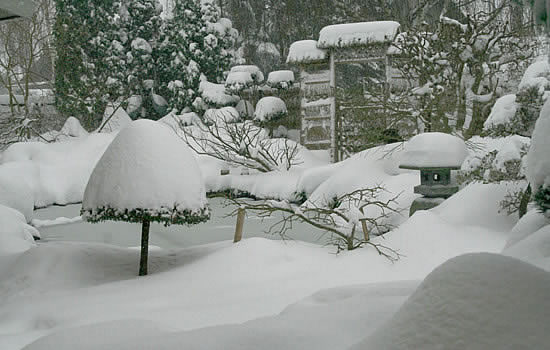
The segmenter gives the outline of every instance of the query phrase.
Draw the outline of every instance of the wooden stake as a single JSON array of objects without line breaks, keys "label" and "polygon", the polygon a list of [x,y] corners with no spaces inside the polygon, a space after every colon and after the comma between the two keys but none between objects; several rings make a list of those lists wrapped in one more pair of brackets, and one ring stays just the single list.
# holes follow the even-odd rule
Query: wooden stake
[{"label": "wooden stake", "polygon": [[141,246],[140,267],[139,272],[139,276],[143,276],[148,274],[148,247],[149,235],[150,221],[144,219],[142,223],[142,231]]},{"label": "wooden stake", "polygon": [[242,238],[243,229],[245,216],[245,209],[241,208],[238,209],[236,226],[234,238],[234,243],[239,242]]},{"label": "wooden stake", "polygon": [[369,234],[366,222],[366,219],[360,219],[362,226],[363,234],[364,232],[364,237],[365,241],[369,241]]}]

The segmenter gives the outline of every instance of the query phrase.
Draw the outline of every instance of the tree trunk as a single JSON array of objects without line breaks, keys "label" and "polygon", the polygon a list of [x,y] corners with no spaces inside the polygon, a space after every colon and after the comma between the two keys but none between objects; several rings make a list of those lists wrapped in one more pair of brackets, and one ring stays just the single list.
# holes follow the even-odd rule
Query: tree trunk
[{"label": "tree trunk", "polygon": [[142,229],[141,250],[140,263],[139,276],[147,275],[148,271],[147,272],[148,258],[148,247],[149,235],[150,221],[146,220],[143,220],[142,225]]}]

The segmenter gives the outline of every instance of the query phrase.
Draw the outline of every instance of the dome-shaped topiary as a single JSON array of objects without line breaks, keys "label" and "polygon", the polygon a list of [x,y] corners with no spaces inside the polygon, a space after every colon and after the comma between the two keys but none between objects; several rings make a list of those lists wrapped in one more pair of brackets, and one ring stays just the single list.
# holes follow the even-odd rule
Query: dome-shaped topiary
[{"label": "dome-shaped topiary", "polygon": [[165,225],[176,224],[194,224],[207,221],[210,216],[202,174],[194,157],[187,145],[166,125],[148,120],[137,120],[121,130],[107,149],[92,172],[85,191],[82,205],[81,214],[86,221],[94,223],[106,220],[110,220],[142,223],[142,262],[140,266],[140,275],[146,274],[148,238],[150,222],[158,222]]}]

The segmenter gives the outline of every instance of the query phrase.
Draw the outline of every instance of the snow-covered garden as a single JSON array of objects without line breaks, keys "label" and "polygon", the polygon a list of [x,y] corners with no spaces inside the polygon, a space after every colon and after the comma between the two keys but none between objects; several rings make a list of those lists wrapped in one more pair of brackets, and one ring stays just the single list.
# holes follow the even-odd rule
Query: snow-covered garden
[{"label": "snow-covered garden", "polygon": [[[407,33],[397,19],[323,26],[317,40],[297,40],[283,50],[260,35],[254,36],[221,15],[223,2],[133,0],[112,2],[113,9],[98,2],[76,5],[69,0],[55,0],[58,22],[53,30],[59,47],[55,95],[62,124],[42,126],[25,108],[14,111],[0,137],[0,349],[363,349],[545,349],[550,347],[550,120],[550,66],[545,46],[526,45],[497,25],[490,33],[473,18],[452,17],[447,7],[435,21],[437,33],[410,24]],[[87,46],[69,45],[79,35],[73,25],[82,19],[84,28],[110,24],[104,31],[94,31]],[[361,109],[385,118],[383,131],[377,118],[365,123]],[[75,54],[82,60],[76,81],[69,68]],[[358,96],[348,93],[355,79],[364,90]],[[287,54],[287,65],[272,63],[283,51]],[[456,46],[438,44],[441,38],[456,39]],[[510,50],[525,49],[512,63]],[[380,76],[380,56],[389,65]],[[477,8],[459,8],[464,15]],[[321,129],[318,140],[308,136]],[[83,14],[85,5],[95,16]],[[357,77],[367,71],[373,76]]]}]

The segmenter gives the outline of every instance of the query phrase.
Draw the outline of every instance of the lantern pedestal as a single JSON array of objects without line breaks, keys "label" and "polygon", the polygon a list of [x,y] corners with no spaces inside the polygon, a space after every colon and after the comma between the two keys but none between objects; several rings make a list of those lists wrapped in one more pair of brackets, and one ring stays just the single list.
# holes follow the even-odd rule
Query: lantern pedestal
[{"label": "lantern pedestal", "polygon": [[409,213],[409,216],[411,216],[418,210],[428,210],[437,206],[442,203],[445,199],[446,198],[439,198],[420,197],[416,199],[415,199],[411,205]]}]

